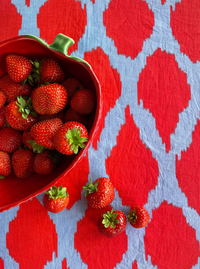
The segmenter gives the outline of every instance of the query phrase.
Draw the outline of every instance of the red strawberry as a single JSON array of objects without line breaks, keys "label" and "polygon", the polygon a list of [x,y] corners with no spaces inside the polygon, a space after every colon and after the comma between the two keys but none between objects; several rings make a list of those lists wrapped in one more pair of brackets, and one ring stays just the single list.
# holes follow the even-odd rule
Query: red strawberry
[{"label": "red strawberry", "polygon": [[43,115],[48,114],[48,115],[57,113],[64,109],[67,103],[67,91],[62,85],[54,83],[56,84],[52,84],[44,85],[35,89],[32,95],[32,98],[33,106],[36,112]]},{"label": "red strawberry", "polygon": [[9,103],[18,99],[16,98],[19,96],[25,97],[23,96],[29,96],[29,95],[31,92],[31,86],[27,84],[22,85],[22,83],[15,82],[8,76],[10,75],[6,75],[1,78],[0,79],[0,88],[3,92],[5,95],[7,99],[7,103]]},{"label": "red strawberry", "polygon": [[34,161],[35,155],[32,150],[20,149],[16,151],[15,151],[12,157],[12,165],[16,176],[20,178],[27,178],[33,174],[34,172]]},{"label": "red strawberry", "polygon": [[4,93],[0,90],[0,109],[6,102],[6,97]]},{"label": "red strawberry", "polygon": [[34,171],[39,174],[45,174],[43,175],[51,174],[53,171],[55,167],[53,160],[51,158],[50,152],[49,150],[45,150],[41,153],[39,153],[35,156],[34,165]]},{"label": "red strawberry", "polygon": [[56,119],[45,120],[37,123],[31,128],[30,134],[33,139],[37,144],[41,145],[50,149],[55,149],[55,147],[53,143],[53,137],[57,130],[63,125],[62,121],[58,118],[54,118]]},{"label": "red strawberry", "polygon": [[131,207],[131,210],[130,208],[127,218],[128,216],[128,220],[133,227],[136,228],[141,228],[147,225],[149,221],[150,217],[148,211],[144,208],[141,206],[136,205],[136,206]]},{"label": "red strawberry", "polygon": [[60,186],[57,188],[56,186],[51,187],[44,195],[43,200],[44,205],[47,210],[53,213],[57,213],[60,212],[66,208],[69,202],[69,195],[66,191],[66,188],[61,186]]},{"label": "red strawberry", "polygon": [[96,94],[92,91],[88,89],[80,89],[75,93],[70,102],[70,105],[73,110],[78,113],[83,115],[91,113],[94,109],[96,104]]},{"label": "red strawberry", "polygon": [[30,131],[25,131],[24,133],[23,131],[22,140],[22,141],[26,147],[36,153],[42,153],[45,148],[44,146],[40,145],[37,144],[33,139],[30,134]]},{"label": "red strawberry", "polygon": [[87,126],[88,122],[88,120],[86,116],[85,115],[81,115],[72,110],[72,108],[69,108],[66,112],[64,117],[64,121],[65,123],[69,121],[75,121],[80,123],[84,125],[85,126]]},{"label": "red strawberry", "polygon": [[55,60],[51,59],[45,59],[41,61],[35,61],[34,63],[33,74],[34,72],[33,77],[36,79],[34,80],[40,84],[45,84],[46,82],[53,83],[60,83],[64,81],[65,79],[65,75],[63,71],[59,65]]},{"label": "red strawberry", "polygon": [[113,211],[113,208],[111,211],[107,211],[107,213],[104,213],[99,219],[97,224],[98,226],[99,231],[105,236],[111,238],[112,238],[119,235],[120,234],[126,229],[127,221],[125,214],[122,211],[118,210]]},{"label": "red strawberry", "polygon": [[8,153],[1,151],[0,152],[0,179],[1,179],[11,174],[12,170],[12,166],[10,157]]},{"label": "red strawberry", "polygon": [[115,195],[113,185],[109,179],[105,177],[101,177],[97,179],[96,179],[93,185],[92,180],[92,178],[90,182],[90,183],[85,185],[83,188],[86,192],[85,195],[89,204],[94,208],[103,208],[110,204],[114,199]]},{"label": "red strawberry", "polygon": [[39,120],[40,121],[56,118],[60,118],[63,122],[64,120],[64,111],[60,111],[60,112],[54,114],[48,115],[39,115],[38,121]]},{"label": "red strawberry", "polygon": [[32,65],[30,61],[26,57],[19,55],[13,54],[9,54],[6,58],[6,65],[7,71],[11,79],[16,82],[21,82],[28,78],[32,70]]},{"label": "red strawberry", "polygon": [[18,130],[5,127],[7,128],[3,128],[0,132],[0,150],[9,153],[13,153],[22,146],[22,133]]},{"label": "red strawberry", "polygon": [[68,95],[68,100],[71,100],[72,96],[73,97],[77,90],[84,88],[84,87],[77,79],[73,78],[70,78],[66,79],[66,80],[62,82],[62,85],[66,88]]},{"label": "red strawberry", "polygon": [[80,123],[71,121],[62,125],[57,131],[53,137],[53,143],[55,147],[60,153],[68,155],[75,154],[73,153],[77,154],[78,152],[79,147],[84,148],[85,147],[85,143],[88,139],[88,133],[84,125]]},{"label": "red strawberry", "polygon": [[1,107],[0,110],[0,128],[4,126],[6,122],[5,116],[6,110],[6,106],[5,105]]},{"label": "red strawberry", "polygon": [[28,101],[27,101],[22,98],[23,97],[19,97],[18,96],[17,101],[14,101],[9,104],[6,109],[6,120],[7,122],[12,128],[24,131],[28,131],[38,120],[38,118],[35,113],[35,112],[32,107],[32,102],[30,98]]}]

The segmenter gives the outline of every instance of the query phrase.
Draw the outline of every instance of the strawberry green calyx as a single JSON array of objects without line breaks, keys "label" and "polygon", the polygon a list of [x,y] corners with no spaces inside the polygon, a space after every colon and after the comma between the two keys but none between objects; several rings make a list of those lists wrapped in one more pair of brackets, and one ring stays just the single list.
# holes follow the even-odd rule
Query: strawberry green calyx
[{"label": "strawberry green calyx", "polygon": [[0,174],[0,179],[3,179],[4,177],[5,176],[1,176]]},{"label": "strawberry green calyx", "polygon": [[47,192],[45,192],[48,196],[49,194],[49,200],[51,200],[51,199],[55,200],[59,198],[64,198],[69,196],[67,192],[65,191],[67,190],[64,186],[63,188],[61,184],[58,188],[56,186],[52,186]]},{"label": "strawberry green calyx", "polygon": [[78,153],[78,149],[79,147],[81,148],[85,148],[85,144],[84,143],[88,141],[87,137],[83,137],[79,136],[81,135],[81,130],[74,127],[72,130],[68,130],[66,134],[66,137],[69,141],[69,145],[71,145],[71,147],[70,147],[72,151],[76,154]]},{"label": "strawberry green calyx", "polygon": [[130,210],[130,211],[127,217],[129,222],[133,224],[135,224],[135,223],[137,219],[136,210],[134,209],[135,210]]},{"label": "strawberry green calyx", "polygon": [[99,183],[100,182],[96,182],[94,185],[92,182],[92,177],[90,180],[90,183],[85,185],[83,188],[85,191],[86,189],[85,197],[89,194],[96,192],[97,192],[98,188],[97,190],[97,187]]},{"label": "strawberry green calyx", "polygon": [[34,154],[35,153],[42,153],[44,151],[45,147],[36,143],[34,140],[28,140],[27,142],[32,146]]},{"label": "strawberry green calyx", "polygon": [[108,228],[110,226],[113,228],[115,228],[117,223],[118,224],[119,224],[119,220],[117,218],[118,213],[114,213],[113,209],[109,212],[110,211],[106,211],[108,212],[103,214],[103,219],[102,223],[103,223],[105,228]]},{"label": "strawberry green calyx", "polygon": [[22,81],[22,85],[25,85],[27,81],[31,86],[35,83],[34,82],[32,75],[31,74],[27,77],[29,78],[26,78],[26,79]]},{"label": "strawberry green calyx", "polygon": [[25,119],[27,119],[29,114],[31,113],[33,116],[37,116],[37,113],[34,111],[31,98],[30,98],[26,101],[22,96],[18,96],[17,99],[16,104],[19,108],[19,112],[23,113],[22,114],[22,117]]},{"label": "strawberry green calyx", "polygon": [[43,63],[45,59],[40,60],[42,61],[35,60],[34,62],[31,62],[33,67],[32,73],[32,77],[35,82],[39,82],[40,80],[41,74],[41,70]]}]

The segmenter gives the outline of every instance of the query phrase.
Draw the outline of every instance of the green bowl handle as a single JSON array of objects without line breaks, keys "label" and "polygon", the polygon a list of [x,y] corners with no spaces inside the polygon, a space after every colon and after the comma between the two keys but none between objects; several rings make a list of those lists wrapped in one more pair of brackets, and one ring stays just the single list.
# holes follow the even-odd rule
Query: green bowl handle
[{"label": "green bowl handle", "polygon": [[74,40],[69,37],[64,35],[60,33],[55,37],[55,38],[52,44],[48,45],[46,42],[39,38],[33,35],[24,35],[24,36],[35,39],[40,42],[44,45],[51,49],[53,49],[62,53],[68,57],[77,61],[82,62],[86,64],[90,67],[89,63],[82,59],[77,57],[71,56],[68,55],[68,51],[69,47],[75,43]]}]

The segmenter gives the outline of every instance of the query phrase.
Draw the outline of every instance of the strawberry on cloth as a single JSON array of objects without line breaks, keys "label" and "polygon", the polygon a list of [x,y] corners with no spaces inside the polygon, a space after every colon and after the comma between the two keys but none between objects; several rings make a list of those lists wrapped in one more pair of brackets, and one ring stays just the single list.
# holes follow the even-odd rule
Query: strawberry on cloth
[{"label": "strawberry on cloth", "polygon": [[61,85],[56,83],[54,84],[50,84],[41,86],[33,90],[32,95],[31,95],[33,106],[35,110],[38,114],[45,115],[45,114],[49,115],[57,113],[64,109],[67,103],[67,98],[68,98],[66,89]]},{"label": "strawberry on cloth", "polygon": [[6,58],[6,65],[7,71],[11,79],[16,82],[21,82],[27,80],[32,70],[32,65],[30,61],[30,60],[23,56],[14,54],[9,54]]},{"label": "strawberry on cloth", "polygon": [[78,113],[83,115],[91,113],[94,109],[96,105],[96,96],[95,92],[92,91],[88,89],[80,89],[75,93],[70,102],[70,105],[73,110]]},{"label": "strawberry on cloth", "polygon": [[53,137],[53,143],[56,149],[61,153],[67,155],[77,154],[79,149],[80,148],[84,148],[86,143],[88,139],[88,134],[87,130],[84,125],[80,123],[71,121],[70,122],[64,123],[61,128],[59,128]]},{"label": "strawberry on cloth", "polygon": [[92,178],[90,182],[90,183],[85,185],[83,188],[86,192],[85,195],[89,204],[94,208],[103,208],[110,204],[114,199],[115,195],[115,194],[112,182],[107,178],[105,177],[101,177],[97,179],[96,179],[94,183],[92,183]]},{"label": "strawberry on cloth", "polygon": [[26,83],[23,86],[22,83],[16,82],[13,81],[8,74],[0,78],[0,89],[5,95],[7,100],[6,100],[8,104],[13,101],[17,100],[17,97],[20,96],[24,97],[25,96],[29,96],[31,92],[31,87],[30,85]]},{"label": "strawberry on cloth", "polygon": [[49,190],[45,192],[43,199],[43,203],[46,209],[49,211],[53,213],[58,213],[65,209],[67,206],[69,202],[69,195],[64,186],[63,188],[61,184],[59,187],[54,186],[49,189]]},{"label": "strawberry on cloth", "polygon": [[33,109],[32,104],[32,102],[30,98],[27,100],[23,99],[22,97],[18,97],[17,100],[18,101],[14,101],[9,104],[6,109],[6,120],[7,122],[12,128],[17,129],[23,131],[28,131],[38,120],[38,119],[37,115]]},{"label": "strawberry on cloth", "polygon": [[20,178],[27,178],[33,174],[34,172],[34,161],[35,155],[32,150],[26,149],[17,149],[19,150],[15,151],[12,157],[12,166],[16,176]]},{"label": "strawberry on cloth", "polygon": [[97,225],[100,232],[105,236],[111,238],[115,237],[122,233],[126,228],[127,224],[127,220],[125,215],[122,211],[118,210],[113,211],[113,208],[111,211],[107,211],[107,213],[104,213],[99,219]]},{"label": "strawberry on cloth", "polygon": [[131,207],[128,214],[128,220],[132,227],[137,228],[141,228],[147,225],[149,221],[150,217],[148,211],[144,208],[141,206],[136,205],[136,206]]},{"label": "strawberry on cloth", "polygon": [[56,132],[63,124],[61,120],[62,119],[56,118],[54,119],[53,119],[41,121],[37,123],[33,126],[32,127],[30,131],[30,135],[36,143],[50,149],[55,149],[55,146],[53,142],[53,137]]},{"label": "strawberry on cloth", "polygon": [[17,150],[22,146],[22,132],[21,132],[18,130],[11,128],[6,127],[1,130],[0,131],[0,150],[9,153],[13,153]]},{"label": "strawberry on cloth", "polygon": [[12,166],[10,157],[8,153],[1,151],[0,152],[0,179],[1,179],[11,174],[12,170]]}]

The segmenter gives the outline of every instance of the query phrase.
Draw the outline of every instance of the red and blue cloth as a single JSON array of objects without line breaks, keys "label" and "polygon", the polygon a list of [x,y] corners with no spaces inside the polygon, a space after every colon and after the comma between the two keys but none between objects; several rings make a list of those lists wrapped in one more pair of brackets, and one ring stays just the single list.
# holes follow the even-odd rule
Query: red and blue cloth
[{"label": "red and blue cloth", "polygon": [[[101,84],[103,100],[102,117],[94,140],[84,158],[66,177],[61,179],[59,183],[67,187],[70,197],[70,202],[67,209],[58,214],[49,213],[43,206],[43,193],[29,201],[0,214],[0,269],[127,269],[200,269],[200,263],[200,122],[199,118],[200,98],[200,2],[196,0],[65,0],[1,0],[0,11],[0,41],[16,36],[26,34],[36,35],[50,44],[58,33],[62,33],[74,39],[75,43],[69,50],[70,54],[84,59],[90,63]],[[82,187],[92,178],[94,180],[101,176],[107,176],[113,183],[115,190],[115,198],[112,204],[113,208],[122,210],[126,215],[133,204],[140,204],[148,210],[151,220],[145,228],[135,229],[128,224],[125,232],[113,239],[107,239],[97,231],[97,219],[104,210],[94,210],[87,204]]]}]

